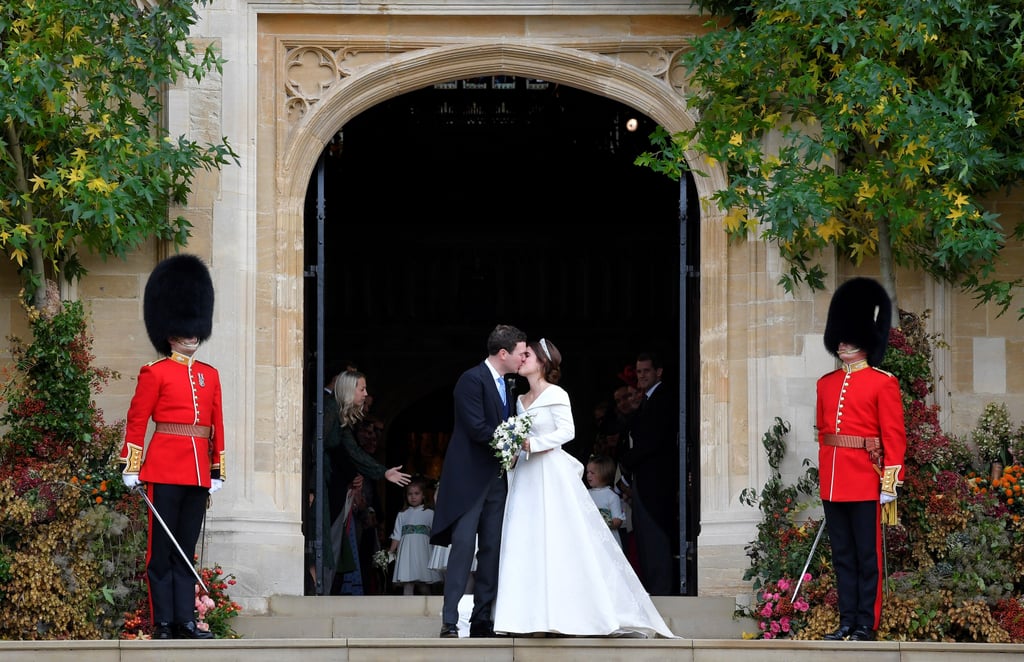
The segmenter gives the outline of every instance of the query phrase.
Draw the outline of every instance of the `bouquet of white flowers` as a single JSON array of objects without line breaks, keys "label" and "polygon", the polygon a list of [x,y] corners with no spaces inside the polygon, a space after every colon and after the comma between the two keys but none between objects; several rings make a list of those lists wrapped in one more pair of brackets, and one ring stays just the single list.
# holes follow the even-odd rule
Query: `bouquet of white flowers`
[{"label": "bouquet of white flowers", "polygon": [[532,417],[525,413],[518,416],[512,416],[498,426],[494,432],[491,443],[503,472],[507,472],[512,466],[530,431],[532,424]]},{"label": "bouquet of white flowers", "polygon": [[391,562],[395,560],[395,555],[388,550],[382,549],[373,554],[372,561],[373,559],[373,565],[379,569],[386,571]]}]

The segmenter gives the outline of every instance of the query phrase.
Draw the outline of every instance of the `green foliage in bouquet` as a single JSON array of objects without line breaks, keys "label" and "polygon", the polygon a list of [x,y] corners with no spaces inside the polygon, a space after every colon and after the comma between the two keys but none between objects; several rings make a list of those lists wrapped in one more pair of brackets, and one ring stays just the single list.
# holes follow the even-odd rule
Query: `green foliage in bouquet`
[{"label": "green foliage in bouquet", "polygon": [[[898,376],[903,394],[907,436],[906,479],[898,500],[899,525],[885,527],[887,582],[879,639],[959,642],[1024,643],[1024,497],[1019,479],[1024,478],[1024,467],[1010,465],[1001,478],[991,479],[965,440],[944,434],[938,422],[938,406],[924,400],[936,387],[930,369],[931,348],[940,341],[923,330],[926,317],[900,312],[900,327],[892,330],[883,368]],[[790,637],[810,640],[819,639],[838,626],[837,600],[827,530],[808,566],[800,596],[809,606],[808,610],[780,610],[779,586],[793,587],[809,557],[810,538],[822,521],[792,516],[818,504],[816,484],[809,489],[808,480],[818,480],[809,467],[793,487],[784,485],[777,471],[784,449],[788,425],[778,419],[764,439],[773,473],[757,501],[750,498],[751,490],[740,495],[743,503],[760,506],[763,514],[756,541],[747,548],[752,562],[745,578],[754,580],[755,601],[744,613],[758,621],[759,629],[750,638]],[[999,430],[1014,430],[1009,422]],[[785,500],[799,496],[795,504]],[[784,495],[781,502],[771,496]]]}]

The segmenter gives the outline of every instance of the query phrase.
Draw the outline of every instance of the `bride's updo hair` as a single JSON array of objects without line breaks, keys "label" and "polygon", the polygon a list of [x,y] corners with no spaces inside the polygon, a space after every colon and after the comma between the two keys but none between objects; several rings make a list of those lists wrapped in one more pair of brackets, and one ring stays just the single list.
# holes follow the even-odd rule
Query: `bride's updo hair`
[{"label": "bride's updo hair", "polygon": [[541,363],[545,380],[552,384],[557,384],[561,375],[560,365],[562,357],[557,348],[548,340],[543,338],[538,341],[532,341],[528,344],[531,350]]}]

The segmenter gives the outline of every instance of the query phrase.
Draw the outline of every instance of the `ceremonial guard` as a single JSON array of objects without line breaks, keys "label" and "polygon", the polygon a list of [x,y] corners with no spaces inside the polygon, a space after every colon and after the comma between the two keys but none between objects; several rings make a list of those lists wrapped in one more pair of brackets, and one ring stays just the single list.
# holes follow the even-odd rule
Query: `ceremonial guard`
[{"label": "ceremonial guard", "polygon": [[868,278],[854,278],[838,287],[830,304],[824,335],[825,348],[842,362],[842,367],[819,378],[817,385],[816,423],[819,440],[819,467],[820,491],[836,575],[840,628],[824,637],[829,640],[874,641],[881,616],[883,557],[881,528],[883,515],[895,520],[896,487],[902,484],[906,438],[902,398],[897,377],[878,368],[885,355],[892,317],[891,302],[881,283]]},{"label": "ceremonial guard", "polygon": [[[224,480],[224,439],[221,386],[217,369],[194,359],[195,350],[211,335],[214,294],[212,280],[205,264],[195,255],[179,254],[161,261],[151,273],[144,291],[144,320],[150,340],[162,358],[142,366],[127,415],[126,434],[120,458],[124,464],[123,477],[126,487],[144,489],[150,503],[147,572],[154,639],[212,639],[212,633],[198,628],[195,621],[196,569],[191,565],[210,495],[221,488]],[[150,419],[156,424],[147,448],[145,441]]]}]

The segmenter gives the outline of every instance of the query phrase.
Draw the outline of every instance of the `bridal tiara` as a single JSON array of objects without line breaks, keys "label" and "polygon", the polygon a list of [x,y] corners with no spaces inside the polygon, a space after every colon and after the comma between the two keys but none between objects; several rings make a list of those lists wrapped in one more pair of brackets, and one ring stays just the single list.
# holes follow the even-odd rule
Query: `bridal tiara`
[{"label": "bridal tiara", "polygon": [[545,355],[549,361],[552,361],[552,358],[546,342],[544,338],[541,338],[539,343]]}]

